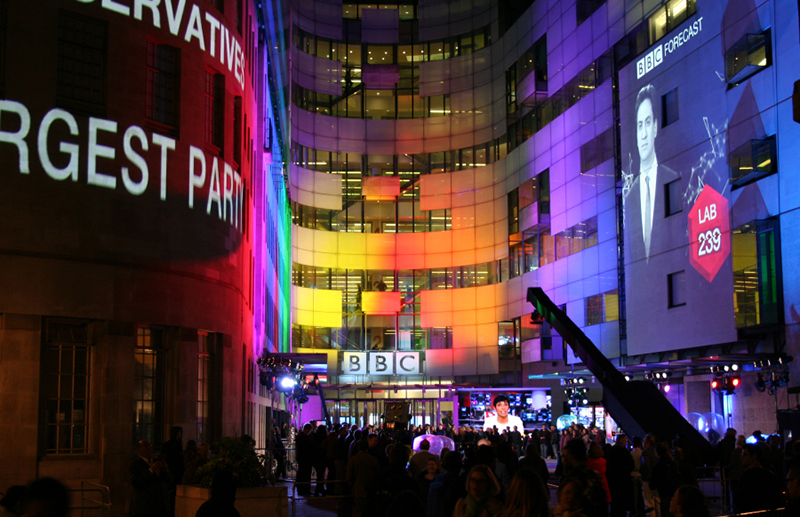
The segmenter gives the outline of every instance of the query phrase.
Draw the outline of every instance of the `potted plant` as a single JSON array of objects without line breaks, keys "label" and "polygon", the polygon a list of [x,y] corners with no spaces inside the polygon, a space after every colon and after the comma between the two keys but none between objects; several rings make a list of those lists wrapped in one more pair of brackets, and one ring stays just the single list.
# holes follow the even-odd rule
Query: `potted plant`
[{"label": "potted plant", "polygon": [[232,437],[225,437],[213,443],[214,456],[209,462],[198,468],[197,475],[200,480],[200,485],[181,485],[177,486],[176,507],[175,517],[194,517],[201,504],[210,498],[213,480],[216,473],[224,470],[232,473],[237,485],[236,506],[242,517],[268,516],[283,517],[288,516],[288,487],[264,486],[268,470],[265,465],[265,456],[258,454],[254,448],[255,443],[250,437],[244,436],[240,438]]}]

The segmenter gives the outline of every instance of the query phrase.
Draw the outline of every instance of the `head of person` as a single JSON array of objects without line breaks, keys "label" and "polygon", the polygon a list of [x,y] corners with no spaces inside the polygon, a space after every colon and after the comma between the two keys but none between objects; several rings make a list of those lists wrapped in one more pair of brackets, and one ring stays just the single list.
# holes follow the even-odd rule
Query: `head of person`
[{"label": "head of person", "polygon": [[466,488],[469,495],[478,500],[483,500],[491,496],[495,496],[501,492],[500,486],[491,468],[483,464],[478,464],[471,469],[467,477]]},{"label": "head of person", "polygon": [[623,448],[627,448],[628,444],[628,439],[626,435],[617,435],[616,445],[623,447]]},{"label": "head of person", "polygon": [[69,504],[69,495],[65,486],[58,481],[52,478],[41,478],[34,481],[27,487],[25,499],[25,515],[29,517],[63,517],[67,515]]},{"label": "head of person", "polygon": [[549,496],[544,484],[540,478],[532,469],[521,468],[514,476],[509,486],[507,494],[503,513],[500,515],[517,515],[547,517],[549,514],[549,508],[548,504]]},{"label": "head of person", "polygon": [[538,445],[539,444],[530,443],[527,447],[525,452],[525,456],[527,457],[534,458],[540,458],[540,449]]},{"label": "head of person", "polygon": [[435,459],[432,458],[427,461],[425,468],[425,471],[429,474],[434,474],[438,473],[439,467]]},{"label": "head of person", "polygon": [[198,456],[208,459],[209,455],[209,445],[206,443],[202,443],[198,448]]},{"label": "head of person", "polygon": [[406,445],[397,445],[392,447],[390,452],[388,456],[390,464],[399,465],[405,466],[408,462],[410,456],[409,449]]},{"label": "head of person", "polygon": [[220,470],[214,474],[211,489],[211,498],[227,504],[233,504],[236,496],[236,484],[234,474],[227,470]]},{"label": "head of person", "polygon": [[586,447],[582,439],[570,439],[565,445],[562,452],[562,461],[566,467],[575,468],[585,464],[587,460],[587,454]]},{"label": "head of person", "polygon": [[196,452],[197,450],[197,445],[195,440],[189,440],[186,445],[185,450],[191,452]]},{"label": "head of person", "polygon": [[0,501],[0,507],[5,508],[9,515],[23,515],[26,491],[26,487],[20,485],[16,485],[10,487]]},{"label": "head of person", "polygon": [[426,439],[425,439],[420,442],[419,449],[422,451],[428,451],[430,448],[430,442]]},{"label": "head of person", "polygon": [[746,443],[746,437],[743,435],[739,435],[736,440],[736,447],[738,448],[742,448]]},{"label": "head of person", "polygon": [[369,441],[365,439],[361,439],[358,443],[358,447],[359,451],[363,451],[364,452],[368,451],[369,447]]},{"label": "head of person", "polygon": [[180,441],[182,438],[182,431],[183,433],[182,427],[178,426],[175,426],[170,429],[170,439],[172,440],[176,440]]},{"label": "head of person", "polygon": [[669,510],[673,517],[708,517],[710,515],[705,496],[701,490],[697,487],[692,485],[683,485],[676,491],[671,500]]},{"label": "head of person", "polygon": [[313,428],[312,424],[310,423],[306,423],[303,427],[302,432],[307,435],[309,435],[311,432]]},{"label": "head of person", "polygon": [[632,442],[634,448],[641,448],[642,446],[642,441],[641,437],[637,436],[634,436]]},{"label": "head of person", "polygon": [[595,459],[603,457],[604,454],[602,449],[599,444],[595,442],[591,442],[589,446],[588,453],[588,457]]},{"label": "head of person", "polygon": [[786,478],[786,483],[787,481],[786,490],[787,498],[791,501],[800,498],[800,468],[796,467],[789,468]]},{"label": "head of person", "polygon": [[581,492],[582,492],[580,483],[575,478],[566,478],[560,485],[557,492],[558,506],[564,510],[572,512],[579,510],[582,506]]},{"label": "head of person", "polygon": [[142,440],[138,442],[136,450],[137,454],[143,458],[147,459],[147,460],[151,459],[152,453],[152,447],[149,441],[145,440]]},{"label": "head of person", "polygon": [[507,417],[509,412],[509,400],[507,396],[503,394],[499,394],[493,401],[493,407],[497,413],[498,417],[503,418],[503,419]]},{"label": "head of person", "polygon": [[658,117],[656,111],[656,95],[655,88],[649,83],[638,92],[635,105],[636,109],[637,144],[641,165],[644,168],[649,167],[655,158],[655,139],[657,135],[658,121]]},{"label": "head of person", "polygon": [[376,447],[378,443],[378,435],[374,433],[370,433],[368,437],[369,448]]},{"label": "head of person", "polygon": [[758,445],[754,444],[746,444],[742,448],[742,465],[747,468],[759,466],[762,455],[762,450]]},{"label": "head of person", "polygon": [[450,451],[442,457],[442,466],[446,471],[450,472],[459,473],[461,469],[462,465],[462,459],[459,452],[455,451]]}]

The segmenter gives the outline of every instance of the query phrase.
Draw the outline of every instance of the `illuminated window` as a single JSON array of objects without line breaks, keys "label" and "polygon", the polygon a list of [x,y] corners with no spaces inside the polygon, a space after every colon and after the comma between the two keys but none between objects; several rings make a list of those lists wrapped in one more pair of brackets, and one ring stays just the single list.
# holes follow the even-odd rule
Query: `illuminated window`
[{"label": "illuminated window", "polygon": [[147,41],[147,58],[146,115],[149,119],[173,128],[177,128],[178,120],[180,81],[179,75],[180,63],[180,53],[177,48],[151,41]]},{"label": "illuminated window", "polygon": [[696,13],[696,0],[669,0],[655,11],[652,15],[648,17],[647,23],[649,30],[650,44],[654,43]]},{"label": "illuminated window", "polygon": [[749,77],[769,66],[771,62],[770,30],[766,30],[758,34],[744,34],[725,54],[725,63],[726,79],[730,87],[739,84]]},{"label": "illuminated window", "polygon": [[731,246],[733,261],[733,280],[735,324],[737,328],[750,327],[756,325],[775,324],[779,321],[782,310],[780,302],[781,292],[780,267],[777,254],[780,246],[778,235],[778,219],[754,220],[733,230]]},{"label": "illuminated window", "polygon": [[152,444],[158,445],[164,442],[165,371],[165,350],[163,344],[164,332],[159,329],[138,327],[137,332],[137,339],[135,351],[134,388],[135,411],[134,428],[134,443],[143,440],[147,440]]},{"label": "illuminated window", "polygon": [[617,289],[584,298],[585,306],[585,325],[587,326],[619,320],[619,306],[618,291]]},{"label": "illuminated window", "polygon": [[107,38],[107,22],[68,11],[59,11],[58,45],[57,93],[59,102],[81,109],[103,108],[105,104],[105,97]]},{"label": "illuminated window", "polygon": [[613,158],[615,149],[614,138],[614,132],[611,127],[582,146],[580,150],[581,156],[581,172],[584,173],[606,161]]},{"label": "illuminated window", "polygon": [[224,99],[224,76],[209,70],[205,70],[205,141],[221,150],[223,149]]},{"label": "illuminated window", "polygon": [[668,306],[671,308],[686,305],[685,271],[680,271],[668,275]]},{"label": "illuminated window", "polygon": [[671,182],[665,186],[665,192],[666,196],[665,205],[666,211],[665,216],[670,216],[682,212],[683,208],[682,204],[681,183],[680,179],[675,181]]},{"label": "illuminated window", "polygon": [[662,127],[666,127],[679,119],[678,87],[677,87],[662,96]]},{"label": "illuminated window", "polygon": [[776,147],[776,142],[774,136],[759,140],[751,140],[731,152],[729,160],[730,166],[730,177],[733,190],[774,173],[778,171]]},{"label": "illuminated window", "polygon": [[87,325],[49,321],[47,325],[46,341],[43,348],[41,388],[41,399],[44,430],[44,451],[48,454],[81,454],[89,452],[89,425],[88,421],[91,348],[87,342]]}]

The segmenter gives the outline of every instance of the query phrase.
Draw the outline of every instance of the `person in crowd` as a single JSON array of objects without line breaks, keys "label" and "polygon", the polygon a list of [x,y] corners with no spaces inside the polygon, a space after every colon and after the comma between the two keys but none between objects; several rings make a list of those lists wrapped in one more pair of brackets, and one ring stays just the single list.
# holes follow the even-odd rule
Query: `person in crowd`
[{"label": "person in crowd", "polygon": [[598,443],[594,442],[590,442],[588,452],[587,464],[588,468],[594,471],[599,477],[605,494],[606,502],[611,503],[611,495],[606,476],[607,467],[607,463],[604,457],[604,452]]},{"label": "person in crowd", "polygon": [[137,456],[129,467],[129,479],[133,489],[130,512],[131,517],[164,517],[169,515],[169,492],[173,485],[173,479],[166,461],[162,459],[152,462],[152,445],[146,440],[141,440],[137,446]]},{"label": "person in crowd", "polygon": [[671,500],[669,511],[673,517],[709,517],[710,513],[707,504],[706,498],[702,491],[697,487],[693,485],[682,485],[676,491]]},{"label": "person in crowd", "polygon": [[69,510],[69,495],[66,487],[62,483],[52,478],[44,477],[36,480],[30,483],[25,490],[24,515],[27,517],[66,517]]},{"label": "person in crowd", "polygon": [[419,451],[413,454],[410,461],[410,467],[412,476],[417,477],[422,473],[426,471],[427,464],[430,460],[434,460],[437,464],[438,468],[438,458],[436,455],[429,452],[430,447],[430,443],[426,438],[419,443]]},{"label": "person in crowd", "polygon": [[733,495],[734,509],[736,513],[754,512],[754,511],[774,509],[782,505],[781,482],[773,472],[765,468],[761,463],[764,453],[759,444],[744,444],[742,452],[742,464],[745,469]]},{"label": "person in crowd", "polygon": [[403,517],[416,516],[425,517],[426,513],[426,507],[420,495],[413,491],[409,490],[404,490],[396,495],[388,505],[383,513],[383,517]]},{"label": "person in crowd", "polygon": [[162,445],[161,452],[168,466],[175,485],[183,483],[183,476],[185,468],[182,441],[183,429],[179,426],[175,426],[170,429],[170,439]]},{"label": "person in crowd", "polygon": [[642,437],[634,436],[632,441],[633,445],[632,451],[630,452],[634,467],[631,473],[633,489],[633,494],[632,498],[633,504],[633,513],[636,517],[644,514],[644,499],[642,493],[643,485],[641,471],[641,460],[643,451],[642,446]]},{"label": "person in crowd", "polygon": [[428,461],[424,470],[418,474],[415,478],[419,488],[418,491],[425,505],[426,509],[428,505],[428,496],[431,484],[432,484],[436,477],[440,472],[439,465],[436,459],[431,458]]},{"label": "person in crowd", "polygon": [[644,448],[641,455],[640,470],[643,486],[643,495],[645,508],[653,508],[654,510],[652,517],[661,517],[661,502],[657,491],[650,484],[652,472],[658,460],[655,448],[656,444],[656,439],[654,435],[648,434],[645,438],[643,444]]},{"label": "person in crowd", "polygon": [[553,510],[554,517],[587,517],[583,511],[582,504],[583,500],[580,491],[582,487],[577,479],[566,479],[559,487],[557,492],[558,504]]},{"label": "person in crowd", "polygon": [[183,454],[184,456],[184,469],[183,482],[187,484],[197,484],[196,475],[198,453],[198,448],[195,440],[188,440]]},{"label": "person in crowd", "polygon": [[465,488],[465,481],[460,474],[462,466],[461,457],[457,451],[452,451],[442,458],[443,473],[436,476],[429,489],[428,498],[428,517],[451,517],[456,504],[459,499],[466,496]]},{"label": "person in crowd", "polygon": [[287,478],[286,461],[286,449],[282,439],[280,430],[276,425],[273,429],[270,443],[273,455],[276,461],[275,479],[280,480]]},{"label": "person in crowd", "polygon": [[786,496],[785,515],[789,516],[796,515],[800,515],[800,468],[796,467],[793,467],[788,470],[786,478]]},{"label": "person in crowd", "polygon": [[635,468],[634,460],[627,447],[628,439],[626,435],[617,435],[615,444],[607,449],[604,455],[606,462],[606,474],[611,500],[611,517],[624,517],[628,511],[633,510],[633,482],[632,473]]},{"label": "person in crowd", "polygon": [[535,444],[531,444],[527,447],[525,456],[519,463],[519,469],[527,468],[532,470],[537,473],[543,483],[547,484],[549,477],[549,471],[546,462],[539,454],[539,447]]},{"label": "person in crowd", "polygon": [[472,468],[467,477],[466,487],[467,495],[457,501],[452,517],[495,517],[502,509],[502,503],[496,498],[501,490],[498,482],[492,470],[486,465],[479,464]]},{"label": "person in crowd", "polygon": [[326,451],[325,443],[328,435],[326,426],[320,424],[312,436],[312,445],[313,467],[315,472],[316,480],[315,496],[324,496],[326,492],[325,485],[325,476],[327,464]]},{"label": "person in crowd", "polygon": [[546,488],[539,475],[531,469],[522,468],[517,472],[511,482],[503,509],[497,517],[549,517],[549,508],[548,504],[549,496]]},{"label": "person in crowd", "polygon": [[730,464],[731,455],[736,447],[736,430],[733,428],[727,428],[725,435],[716,445],[715,449],[719,465],[722,468],[728,467]]},{"label": "person in crowd", "polygon": [[548,457],[548,450],[550,443],[551,439],[551,435],[547,425],[543,424],[541,429],[538,433],[539,442],[540,450],[540,455],[543,459]]},{"label": "person in crowd", "polygon": [[312,439],[310,435],[312,430],[312,425],[308,423],[303,426],[302,431],[298,433],[295,443],[296,445],[296,457],[298,465],[298,471],[296,477],[297,494],[301,496],[307,496],[311,494],[311,474],[314,460]]},{"label": "person in crowd", "polygon": [[240,514],[235,507],[236,489],[235,479],[233,475],[230,471],[218,471],[214,476],[211,491],[211,497],[201,505],[196,513],[196,517],[240,517]]},{"label": "person in crowd", "polygon": [[557,460],[559,458],[560,442],[560,434],[555,426],[551,425],[550,429],[551,437],[550,448],[549,452],[552,458]]},{"label": "person in crowd", "polygon": [[[561,482],[561,486],[568,484],[575,484],[568,490],[575,490],[576,495],[579,499],[577,507],[588,517],[608,517],[608,506],[604,489],[600,477],[587,466],[587,453],[584,441],[580,437],[569,441],[562,451],[562,461],[564,476]],[[572,508],[572,503],[566,504],[561,508]],[[574,510],[563,509],[562,512],[570,512]]]},{"label": "person in crowd", "polygon": [[0,501],[0,509],[1,507],[0,516],[20,516],[24,514],[24,506],[26,487],[21,485],[16,485],[10,487]]},{"label": "person in crowd", "polygon": [[406,490],[414,492],[418,491],[418,485],[406,468],[408,464],[410,455],[410,448],[404,445],[394,445],[389,452],[388,462],[387,466],[381,469],[376,477],[376,488],[371,506],[374,509],[371,515],[377,514],[385,508],[397,494]]},{"label": "person in crowd", "polygon": [[650,488],[657,491],[660,499],[660,509],[662,517],[668,517],[671,500],[678,487],[682,485],[682,478],[677,463],[671,455],[666,443],[660,443],[656,445],[656,452],[658,460],[652,470],[650,477]]},{"label": "person in crowd", "polygon": [[373,456],[368,453],[369,445],[367,439],[362,439],[358,444],[358,453],[350,458],[347,465],[347,482],[352,489],[352,493],[356,508],[359,516],[368,516],[367,509],[367,503],[369,495],[374,492],[373,483],[380,469],[378,460]]}]

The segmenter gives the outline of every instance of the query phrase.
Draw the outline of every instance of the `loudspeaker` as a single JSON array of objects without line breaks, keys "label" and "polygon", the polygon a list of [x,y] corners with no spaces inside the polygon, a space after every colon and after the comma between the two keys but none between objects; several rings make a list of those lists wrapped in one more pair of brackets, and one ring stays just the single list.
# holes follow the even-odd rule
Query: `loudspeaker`
[{"label": "loudspeaker", "polygon": [[409,420],[409,402],[405,401],[399,401],[397,402],[388,402],[385,406],[385,423],[407,424]]}]

